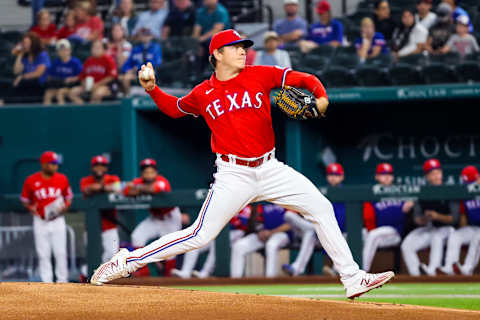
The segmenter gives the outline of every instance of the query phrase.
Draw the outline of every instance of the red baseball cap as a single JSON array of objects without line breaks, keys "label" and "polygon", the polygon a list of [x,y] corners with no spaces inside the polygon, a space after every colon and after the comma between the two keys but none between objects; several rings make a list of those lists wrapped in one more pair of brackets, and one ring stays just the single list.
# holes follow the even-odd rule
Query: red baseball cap
[{"label": "red baseball cap", "polygon": [[461,173],[461,178],[464,183],[472,183],[478,180],[479,176],[479,172],[475,166],[471,165],[464,167]]},{"label": "red baseball cap", "polygon": [[438,159],[433,158],[431,159],[426,160],[423,166],[424,174],[426,174],[435,169],[441,169],[441,165]]},{"label": "red baseball cap", "polygon": [[393,166],[389,163],[381,163],[377,165],[376,170],[376,174],[393,174]]},{"label": "red baseball cap", "polygon": [[342,175],[344,174],[344,170],[341,164],[337,163],[332,163],[327,166],[327,175]]},{"label": "red baseball cap", "polygon": [[100,165],[102,165],[107,166],[109,163],[107,158],[101,155],[96,155],[98,156],[94,156],[91,160],[91,166]]},{"label": "red baseball cap", "polygon": [[320,1],[317,5],[316,10],[319,15],[323,14],[327,12],[330,12],[331,8],[331,6],[329,2],[327,1]]},{"label": "red baseball cap", "polygon": [[155,168],[157,167],[157,163],[154,159],[150,158],[148,158],[143,160],[142,160],[140,164],[140,168],[142,169],[150,166]]},{"label": "red baseball cap", "polygon": [[59,157],[55,152],[51,151],[46,151],[41,155],[40,159],[40,163],[43,164],[48,163],[55,164],[59,164]]},{"label": "red baseball cap", "polygon": [[246,48],[253,46],[254,42],[248,39],[242,39],[239,33],[232,29],[228,29],[215,34],[212,38],[210,42],[209,49],[209,54],[212,55],[215,50],[225,46],[232,45],[238,43],[244,43]]}]

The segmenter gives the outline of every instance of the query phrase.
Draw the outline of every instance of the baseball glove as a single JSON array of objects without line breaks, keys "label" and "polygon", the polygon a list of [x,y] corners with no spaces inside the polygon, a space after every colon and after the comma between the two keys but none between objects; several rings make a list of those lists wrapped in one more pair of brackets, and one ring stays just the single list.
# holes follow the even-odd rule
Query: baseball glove
[{"label": "baseball glove", "polygon": [[325,115],[320,114],[316,106],[316,100],[314,96],[305,94],[305,93],[293,87],[285,86],[280,91],[274,98],[274,102],[276,106],[282,110],[285,114],[291,118],[298,120],[305,120],[311,118],[317,118]]}]

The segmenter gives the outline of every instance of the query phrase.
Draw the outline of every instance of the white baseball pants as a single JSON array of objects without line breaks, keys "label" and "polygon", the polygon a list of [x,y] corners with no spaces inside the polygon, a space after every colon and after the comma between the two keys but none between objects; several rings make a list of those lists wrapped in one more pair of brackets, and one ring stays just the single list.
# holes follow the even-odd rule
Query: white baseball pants
[{"label": "white baseball pants", "polygon": [[480,232],[477,232],[473,237],[470,243],[466,258],[464,263],[460,268],[462,269],[462,273],[468,275],[472,275],[475,268],[478,264],[480,259]]},{"label": "white baseball pants", "polygon": [[102,261],[103,263],[109,260],[113,255],[119,251],[119,247],[120,243],[119,234],[117,228],[114,228],[103,231],[101,235],[102,237],[103,252],[102,257]]},{"label": "white baseball pants", "polygon": [[365,233],[364,239],[363,252],[363,268],[366,272],[370,271],[371,265],[375,256],[377,249],[387,247],[398,245],[401,241],[401,237],[396,229],[390,226],[381,226],[370,231]]},{"label": "white baseball pants", "polygon": [[287,233],[283,232],[273,234],[265,243],[258,238],[258,234],[254,233],[247,235],[233,244],[231,255],[231,264],[230,269],[232,278],[239,278],[244,275],[245,263],[245,258],[247,254],[252,253],[260,249],[265,248],[265,276],[271,278],[277,276],[278,258],[278,251],[289,243],[289,238]]},{"label": "white baseball pants", "polygon": [[430,254],[428,268],[429,274],[435,274],[436,268],[440,267],[442,261],[444,244],[449,236],[454,230],[454,228],[450,226],[446,226],[442,227],[421,227],[414,230],[406,236],[401,246],[402,254],[409,273],[411,275],[416,276],[420,276],[420,261],[417,255],[417,251],[430,247]]},{"label": "white baseball pants", "polygon": [[[453,270],[452,265],[459,262],[460,257],[460,253],[462,245],[469,244],[469,249],[467,255],[465,259],[465,264],[460,268],[465,270],[467,274],[472,272],[476,264],[476,262],[474,266],[475,259],[479,249],[478,244],[479,241],[474,238],[480,239],[480,227],[474,226],[466,226],[454,231],[449,237],[447,243],[447,249],[445,261],[445,266],[442,268],[448,273],[453,274]],[[477,260],[478,263],[478,257]]]},{"label": "white baseball pants", "polygon": [[299,213],[313,221],[317,235],[322,245],[332,259],[345,287],[351,286],[361,274],[358,266],[353,259],[351,252],[337,224],[332,205],[308,179],[298,172],[275,159],[267,161],[259,167],[253,168],[238,165],[217,159],[216,163],[219,171],[214,175],[215,181],[195,222],[186,229],[166,235],[145,247],[131,252],[127,259],[127,267],[130,273],[149,263],[163,260],[204,246],[214,239],[234,215],[251,202],[260,201],[269,201]]},{"label": "white baseball pants", "polygon": [[245,231],[237,229],[233,230],[230,230],[229,235],[230,245],[232,246],[236,241],[240,239],[245,235]]},{"label": "white baseball pants", "polygon": [[163,236],[172,233],[176,231],[181,230],[181,213],[179,208],[175,207],[171,212],[162,219],[158,219],[151,215],[138,224],[131,234],[131,239],[133,247],[143,247],[149,240]]},{"label": "white baseball pants", "polygon": [[285,221],[290,224],[294,231],[302,236],[300,248],[297,256],[295,260],[291,265],[294,271],[294,275],[299,275],[304,273],[307,265],[314,251],[315,246],[317,241],[314,224],[304,219],[297,214],[288,210],[285,214]]},{"label": "white baseball pants", "polygon": [[212,241],[204,247],[194,250],[185,253],[183,261],[182,269],[180,270],[182,274],[186,278],[190,278],[191,276],[200,254],[208,251],[208,254],[200,273],[208,277],[213,271],[215,267],[216,256],[215,247],[215,241]]},{"label": "white baseball pants", "polygon": [[55,260],[55,268],[56,282],[68,282],[67,242],[66,225],[64,215],[50,221],[43,220],[39,216],[35,215],[33,217],[33,227],[35,246],[39,262],[39,271],[42,282],[53,282],[53,275],[51,259],[52,250]]}]

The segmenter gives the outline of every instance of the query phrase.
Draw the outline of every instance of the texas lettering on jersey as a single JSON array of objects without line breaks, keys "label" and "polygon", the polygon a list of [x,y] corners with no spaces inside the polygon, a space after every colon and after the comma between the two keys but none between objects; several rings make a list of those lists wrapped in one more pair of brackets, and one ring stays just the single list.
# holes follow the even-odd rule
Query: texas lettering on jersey
[{"label": "texas lettering on jersey", "polygon": [[227,112],[230,112],[246,108],[254,108],[258,109],[262,107],[262,96],[265,94],[262,92],[257,92],[255,95],[255,100],[252,104],[252,100],[248,91],[244,91],[244,93],[240,96],[243,98],[239,99],[239,93],[227,94],[226,97],[229,102],[229,106],[227,108],[223,107],[220,99],[216,99],[210,104],[206,108],[206,113],[210,115],[213,120],[214,120]]}]

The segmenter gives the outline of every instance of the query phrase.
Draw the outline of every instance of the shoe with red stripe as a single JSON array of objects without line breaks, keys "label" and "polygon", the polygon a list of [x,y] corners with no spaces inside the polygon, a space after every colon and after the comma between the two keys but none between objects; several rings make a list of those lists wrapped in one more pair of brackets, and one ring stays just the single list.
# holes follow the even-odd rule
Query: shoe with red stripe
[{"label": "shoe with red stripe", "polygon": [[101,285],[119,278],[128,277],[129,275],[126,264],[126,260],[129,253],[128,249],[123,248],[118,252],[107,262],[99,266],[95,271],[91,279],[90,278],[90,283],[97,285]]},{"label": "shoe with red stripe", "polygon": [[346,289],[346,294],[347,298],[352,299],[359,297],[363,294],[368,292],[373,289],[378,288],[390,281],[394,276],[394,272],[388,271],[389,272],[377,273],[379,274],[366,273],[360,278],[358,279],[356,283]]}]

